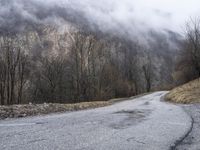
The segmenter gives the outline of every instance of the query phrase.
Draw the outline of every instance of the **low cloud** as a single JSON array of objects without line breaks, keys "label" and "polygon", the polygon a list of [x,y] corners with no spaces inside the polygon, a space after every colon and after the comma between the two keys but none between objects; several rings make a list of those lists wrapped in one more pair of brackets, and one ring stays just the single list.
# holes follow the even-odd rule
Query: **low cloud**
[{"label": "low cloud", "polygon": [[180,32],[183,25],[186,20],[191,16],[196,16],[199,12],[200,2],[196,0],[139,0],[100,0],[96,1],[92,0],[47,0],[43,1],[39,0],[0,0],[0,32],[6,31],[15,30],[13,31],[24,30],[25,26],[29,24],[48,23],[59,25],[61,25],[66,22],[70,22],[87,27],[93,30],[99,30],[103,32],[111,32],[121,34],[130,35],[148,31],[152,29],[159,30],[169,30],[176,31]]}]

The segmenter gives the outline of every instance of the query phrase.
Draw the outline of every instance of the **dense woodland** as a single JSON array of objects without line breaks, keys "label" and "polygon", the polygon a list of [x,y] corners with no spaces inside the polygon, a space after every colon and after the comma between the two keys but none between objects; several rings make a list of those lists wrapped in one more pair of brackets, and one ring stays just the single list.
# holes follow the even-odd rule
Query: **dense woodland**
[{"label": "dense woodland", "polygon": [[[188,81],[187,75],[191,78],[187,73],[195,73],[187,70],[192,69],[198,71],[192,77],[194,78],[199,75],[200,69],[199,59],[200,35],[200,29],[198,23],[194,31],[191,25],[187,25],[187,39],[185,41],[181,40],[177,34],[170,32],[163,34],[153,31],[149,32],[148,39],[145,39],[145,44],[139,40],[110,35],[105,35],[92,32],[84,32],[84,30],[71,28],[61,30],[55,27],[47,25],[41,25],[36,28],[26,28],[26,32],[14,33],[5,33],[0,35],[0,104],[5,105],[27,103],[42,103],[46,102],[61,103],[75,103],[85,101],[107,100],[112,98],[133,96],[142,93],[157,90],[167,90],[178,84]],[[192,55],[190,60],[186,57],[190,51]],[[190,66],[185,67],[185,61],[189,61]],[[179,58],[174,56],[178,54]]]}]

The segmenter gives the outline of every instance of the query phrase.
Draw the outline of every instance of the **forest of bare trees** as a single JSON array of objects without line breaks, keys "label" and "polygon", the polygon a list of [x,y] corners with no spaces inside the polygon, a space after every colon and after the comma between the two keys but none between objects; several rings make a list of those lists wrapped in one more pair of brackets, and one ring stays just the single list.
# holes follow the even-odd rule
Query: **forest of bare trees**
[{"label": "forest of bare trees", "polygon": [[29,72],[27,67],[28,63],[28,57],[22,49],[22,45],[21,41],[16,41],[16,37],[7,37],[3,36],[5,37],[1,37],[0,60],[0,96],[1,104],[7,104],[20,103],[22,102],[23,88],[25,83],[27,79],[28,72]]},{"label": "forest of bare trees", "polygon": [[154,56],[150,53],[145,46],[136,41],[132,41],[113,37],[102,38],[90,33],[90,34],[77,30],[61,32],[55,28],[50,26],[42,26],[37,28],[37,30],[30,30],[24,33],[1,35],[0,40],[0,104],[5,105],[28,103],[30,102],[35,103],[51,102],[56,103],[74,103],[86,101],[105,100],[118,97],[126,97],[131,96],[145,92],[149,92],[156,89],[156,84],[161,76],[156,69],[155,63],[153,63]]}]

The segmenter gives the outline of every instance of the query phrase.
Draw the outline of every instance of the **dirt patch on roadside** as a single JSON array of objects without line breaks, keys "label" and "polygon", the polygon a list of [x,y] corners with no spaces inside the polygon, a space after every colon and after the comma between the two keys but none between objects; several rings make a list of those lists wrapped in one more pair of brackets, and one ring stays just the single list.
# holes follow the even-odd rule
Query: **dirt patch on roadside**
[{"label": "dirt patch on roadside", "polygon": [[111,105],[115,103],[123,102],[123,101],[135,99],[146,95],[151,93],[146,93],[139,95],[128,98],[120,98],[112,99],[108,101],[104,101],[86,102],[74,104],[60,104],[52,103],[36,104],[18,105],[4,106],[0,106],[0,119],[13,118],[17,118],[30,116],[43,115],[53,113],[60,113],[70,111],[77,111],[81,110],[97,108]]},{"label": "dirt patch on roadside", "polygon": [[13,118],[18,118],[22,117],[39,115],[52,113],[56,113],[70,111],[75,111],[87,109],[102,107],[106,106],[111,105],[111,102],[103,102],[99,101],[101,102],[88,102],[73,104],[54,104],[50,103],[46,104],[47,103],[41,104],[34,104],[20,105],[4,106],[0,106],[0,119]]}]

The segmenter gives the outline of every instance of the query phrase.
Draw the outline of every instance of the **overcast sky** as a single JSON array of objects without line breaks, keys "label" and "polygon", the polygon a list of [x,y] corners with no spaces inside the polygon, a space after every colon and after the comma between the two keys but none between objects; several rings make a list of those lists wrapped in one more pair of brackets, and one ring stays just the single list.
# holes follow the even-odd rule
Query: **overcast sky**
[{"label": "overcast sky", "polygon": [[89,19],[100,25],[104,25],[102,24],[106,22],[105,29],[110,23],[111,27],[115,26],[116,21],[123,26],[131,28],[133,22],[139,27],[143,28],[145,26],[155,28],[164,28],[181,31],[181,29],[184,25],[187,20],[191,17],[195,17],[200,15],[200,0],[68,0],[68,2],[73,1],[73,6],[83,10],[87,14]]},{"label": "overcast sky", "polygon": [[[0,0],[0,27],[5,27],[10,26],[11,28],[22,25],[24,23],[19,23],[28,20],[34,22],[44,22],[48,19],[48,22],[60,22],[60,20],[66,20],[69,18],[64,16],[69,15],[74,16],[70,18],[76,18],[78,11],[79,17],[83,17],[83,20],[87,20],[87,22],[91,27],[94,25],[99,27],[99,29],[106,32],[111,30],[115,32],[122,32],[131,34],[150,29],[167,29],[175,31],[181,32],[183,28],[186,21],[191,17],[196,17],[200,15],[200,0]],[[72,13],[68,12],[72,9]]]}]

